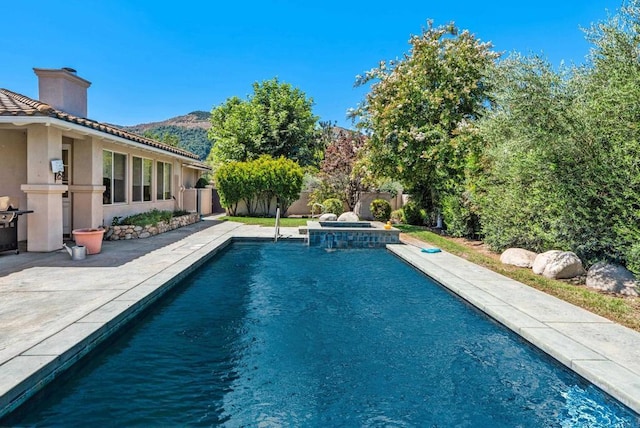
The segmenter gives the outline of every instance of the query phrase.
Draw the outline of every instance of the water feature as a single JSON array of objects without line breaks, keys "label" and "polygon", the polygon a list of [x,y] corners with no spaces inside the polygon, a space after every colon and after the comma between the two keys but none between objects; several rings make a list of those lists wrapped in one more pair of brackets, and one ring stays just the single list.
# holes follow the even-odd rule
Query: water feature
[{"label": "water feature", "polygon": [[42,394],[0,425],[88,426],[194,426],[485,426],[498,427],[583,426],[632,427],[640,423],[638,416],[457,298],[384,250],[346,249],[328,253],[321,248],[288,243],[272,244],[236,243],[185,280],[173,293],[110,345],[91,355],[73,374],[47,388]]},{"label": "water feature", "polygon": [[311,246],[319,245],[325,247],[329,239],[333,242],[332,248],[381,248],[388,244],[399,243],[399,238],[400,230],[393,228],[386,229],[383,224],[379,222],[359,221],[307,221],[308,244]]}]

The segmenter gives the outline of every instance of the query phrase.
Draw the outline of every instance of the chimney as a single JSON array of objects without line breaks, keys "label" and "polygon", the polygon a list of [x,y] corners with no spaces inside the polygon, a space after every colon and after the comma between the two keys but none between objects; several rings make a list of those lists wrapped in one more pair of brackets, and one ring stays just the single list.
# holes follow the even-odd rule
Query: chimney
[{"label": "chimney", "polygon": [[38,77],[39,85],[39,100],[44,103],[48,104],[54,108],[81,117],[87,118],[87,89],[92,83],[77,76],[74,69],[65,67],[61,69],[52,69],[34,68],[33,70]]}]

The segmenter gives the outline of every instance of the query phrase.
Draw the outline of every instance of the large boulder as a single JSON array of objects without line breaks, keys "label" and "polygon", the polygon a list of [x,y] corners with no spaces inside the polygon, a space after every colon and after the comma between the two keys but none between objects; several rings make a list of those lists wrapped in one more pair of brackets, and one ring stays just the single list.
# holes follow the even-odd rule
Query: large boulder
[{"label": "large boulder", "polygon": [[558,250],[551,250],[537,255],[533,262],[532,267],[533,273],[539,275],[543,274],[545,268],[551,259],[562,252]]},{"label": "large boulder", "polygon": [[337,221],[350,222],[355,222],[359,221],[359,218],[355,212],[350,211],[342,213],[338,218]]},{"label": "large boulder", "polygon": [[555,250],[552,250],[538,255],[534,261],[533,267],[534,273],[539,274],[552,279],[565,279],[577,277],[585,273],[582,263],[575,253]]},{"label": "large boulder", "polygon": [[319,221],[336,221],[337,219],[337,215],[332,213],[324,213],[326,214],[322,214],[319,218]]},{"label": "large boulder", "polygon": [[531,268],[536,257],[537,253],[525,249],[519,248],[509,248],[502,253],[500,257],[500,261],[504,264],[512,265],[520,267]]},{"label": "large boulder", "polygon": [[587,287],[603,291],[637,297],[640,295],[640,283],[636,279],[633,273],[628,270],[624,267],[619,265],[602,262],[598,262],[591,267],[587,272],[586,285]]}]

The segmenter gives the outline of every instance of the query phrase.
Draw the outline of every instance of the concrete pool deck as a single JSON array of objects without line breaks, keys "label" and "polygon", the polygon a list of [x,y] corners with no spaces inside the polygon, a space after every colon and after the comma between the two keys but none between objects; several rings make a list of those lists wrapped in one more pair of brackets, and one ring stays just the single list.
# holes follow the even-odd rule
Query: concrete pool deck
[{"label": "concrete pool deck", "polygon": [[[104,242],[102,253],[74,262],[64,250],[52,253],[0,253],[0,417],[13,410],[61,372],[87,353],[158,298],[170,287],[234,239],[274,239],[274,229],[219,221],[209,218],[199,223],[147,239],[126,241]],[[411,245],[393,244],[388,249],[604,390],[640,414],[640,334],[610,321],[447,253],[428,254]],[[296,228],[280,228],[281,238],[304,240]]]}]

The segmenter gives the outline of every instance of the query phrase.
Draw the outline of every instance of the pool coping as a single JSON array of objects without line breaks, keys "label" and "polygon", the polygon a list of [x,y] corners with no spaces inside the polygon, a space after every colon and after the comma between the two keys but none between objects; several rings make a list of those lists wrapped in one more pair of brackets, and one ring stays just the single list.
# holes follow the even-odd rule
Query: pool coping
[{"label": "pool coping", "polygon": [[[175,284],[232,242],[238,240],[274,240],[274,229],[231,222],[223,222],[158,249],[118,267],[70,268],[28,269],[0,278],[0,292],[3,296],[28,302],[32,311],[46,311],[55,299],[77,298],[79,308],[69,313],[44,313],[49,317],[37,333],[21,339],[20,343],[0,344],[0,418],[14,410],[58,376],[70,366],[106,340],[116,331],[151,305]],[[640,414],[640,334],[596,315],[448,253],[426,254],[413,245],[389,244],[387,249],[441,284]],[[280,228],[280,240],[304,241],[305,237],[294,228]],[[71,271],[76,279],[72,287],[66,283]],[[47,283],[39,283],[33,278],[46,276]],[[118,281],[108,280],[113,273],[118,273]]]},{"label": "pool coping", "polygon": [[550,295],[446,252],[426,253],[419,247],[405,243],[388,245],[387,249],[490,317],[517,334],[522,338],[601,389],[640,415],[640,333]]},{"label": "pool coping", "polygon": [[[48,312],[49,301],[36,301],[24,304],[33,312],[42,311],[43,317],[56,318],[41,321],[45,326],[32,338],[27,338],[16,344],[0,344],[0,418],[13,411],[75,363],[109,338],[117,331],[160,298],[182,279],[234,241],[255,240],[274,241],[274,229],[231,222],[224,222],[217,225],[190,235],[176,242],[144,255],[120,267],[88,268],[79,267],[47,268],[45,273],[41,268],[26,269],[0,278],[0,295],[23,295],[27,303],[30,295],[44,294],[48,296],[65,292],[69,296],[82,298],[81,294],[91,294],[94,299],[80,303],[83,307],[69,319],[65,319],[65,314]],[[279,241],[285,240],[304,241],[305,237],[292,228],[280,228]],[[72,274],[74,278],[74,290],[63,290]],[[107,279],[114,273],[120,274],[117,281]],[[51,285],[41,283],[37,280],[49,280]]]}]

